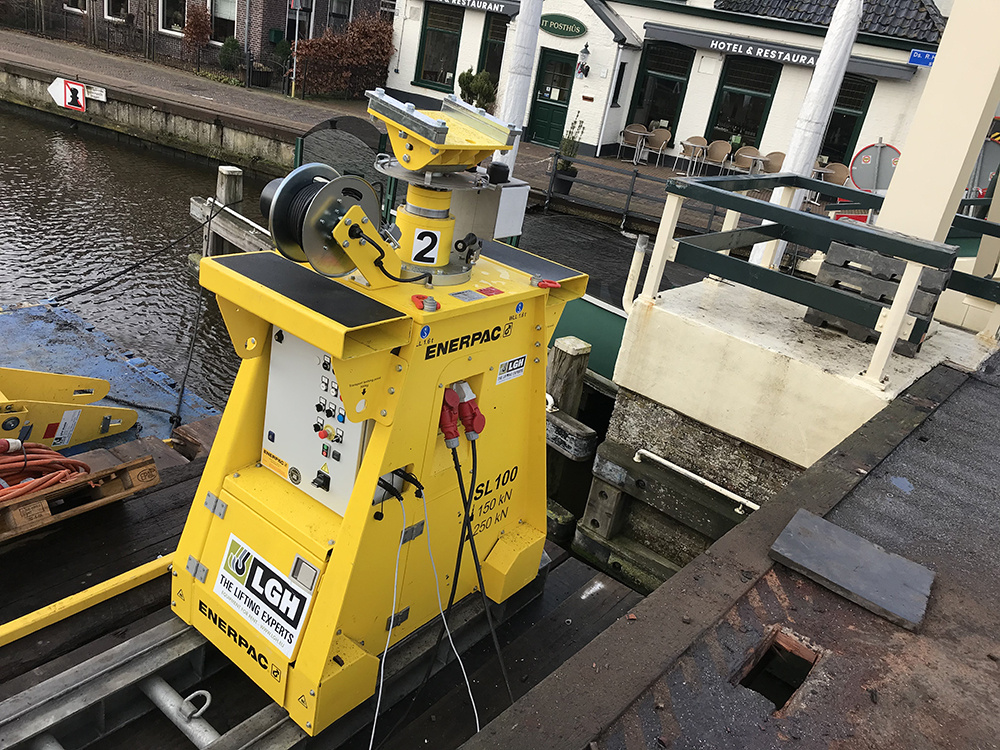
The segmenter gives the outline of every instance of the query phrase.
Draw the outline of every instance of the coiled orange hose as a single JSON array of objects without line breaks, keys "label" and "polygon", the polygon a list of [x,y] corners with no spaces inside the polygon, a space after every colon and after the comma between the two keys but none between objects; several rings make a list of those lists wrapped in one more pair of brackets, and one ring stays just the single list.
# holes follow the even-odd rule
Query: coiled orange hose
[{"label": "coiled orange hose", "polygon": [[90,473],[90,467],[84,462],[64,456],[42,444],[34,443],[23,443],[23,450],[16,453],[0,455],[0,478],[10,487],[0,487],[0,505],[19,497],[45,489],[79,475]]}]

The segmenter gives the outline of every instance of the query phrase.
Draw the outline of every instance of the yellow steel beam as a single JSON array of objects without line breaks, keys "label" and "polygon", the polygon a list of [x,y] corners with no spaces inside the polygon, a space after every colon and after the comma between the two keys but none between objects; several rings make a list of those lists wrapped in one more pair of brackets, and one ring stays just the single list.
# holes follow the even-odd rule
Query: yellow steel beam
[{"label": "yellow steel beam", "polygon": [[4,646],[98,604],[167,573],[173,555],[166,555],[101,583],[9,622],[0,626],[0,647]]}]

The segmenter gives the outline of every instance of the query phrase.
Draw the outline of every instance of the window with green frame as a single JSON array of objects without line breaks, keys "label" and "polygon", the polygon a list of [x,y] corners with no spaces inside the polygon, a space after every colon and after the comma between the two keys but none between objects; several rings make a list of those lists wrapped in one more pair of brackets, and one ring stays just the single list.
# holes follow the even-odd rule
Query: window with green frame
[{"label": "window with green frame", "polygon": [[695,54],[694,49],[664,42],[647,43],[644,49],[630,115],[628,119],[630,123],[640,123],[651,129],[658,127],[667,127],[676,138],[676,125],[679,119]]},{"label": "window with green frame", "polygon": [[487,70],[494,85],[498,84],[500,74],[509,17],[501,14],[487,13],[480,53],[479,64],[479,71]]},{"label": "window with green frame", "polygon": [[858,138],[874,93],[877,81],[849,73],[844,77],[825,136],[820,154],[829,158],[830,162],[837,162],[849,165],[857,146]]},{"label": "window with green frame", "polygon": [[464,12],[464,8],[436,3],[426,3],[423,26],[418,54],[415,84],[443,91],[453,92]]},{"label": "window with green frame", "polygon": [[735,136],[740,136],[739,146],[759,146],[782,68],[779,63],[736,56],[727,56],[706,134],[708,141],[723,140],[730,141]]}]

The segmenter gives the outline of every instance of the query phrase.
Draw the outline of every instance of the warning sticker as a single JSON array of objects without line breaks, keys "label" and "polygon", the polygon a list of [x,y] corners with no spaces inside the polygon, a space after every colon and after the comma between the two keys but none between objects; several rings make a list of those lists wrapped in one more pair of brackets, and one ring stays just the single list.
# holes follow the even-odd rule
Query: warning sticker
[{"label": "warning sticker", "polygon": [[504,293],[503,290],[498,289],[492,286],[488,286],[475,290],[482,294],[488,296],[494,296],[499,295]]},{"label": "warning sticker", "polygon": [[57,447],[69,445],[82,412],[80,409],[64,411],[62,417],[52,441],[52,446]]},{"label": "warning sticker", "polygon": [[280,476],[285,477],[289,465],[287,462],[265,449],[263,450],[261,463],[276,473]]},{"label": "warning sticker", "polygon": [[500,384],[517,378],[524,374],[526,362],[526,355],[525,355],[500,363],[496,383]]},{"label": "warning sticker", "polygon": [[478,291],[472,289],[451,293],[450,296],[465,302],[477,301],[486,297],[486,295],[482,294]]},{"label": "warning sticker", "polygon": [[266,638],[286,657],[291,658],[301,631],[311,600],[311,595],[303,591],[231,533],[213,590],[254,628]]}]

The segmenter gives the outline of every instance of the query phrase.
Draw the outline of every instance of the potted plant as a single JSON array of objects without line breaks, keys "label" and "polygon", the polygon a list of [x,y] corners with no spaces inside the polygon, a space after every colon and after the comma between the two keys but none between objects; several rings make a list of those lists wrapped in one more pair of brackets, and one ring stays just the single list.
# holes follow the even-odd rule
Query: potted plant
[{"label": "potted plant", "polygon": [[565,178],[575,178],[579,172],[572,160],[577,156],[580,143],[585,128],[578,111],[568,130],[564,134],[560,145],[559,154],[561,158],[557,158],[555,173],[553,180],[553,191],[558,194],[568,195],[572,185],[572,179]]}]

